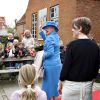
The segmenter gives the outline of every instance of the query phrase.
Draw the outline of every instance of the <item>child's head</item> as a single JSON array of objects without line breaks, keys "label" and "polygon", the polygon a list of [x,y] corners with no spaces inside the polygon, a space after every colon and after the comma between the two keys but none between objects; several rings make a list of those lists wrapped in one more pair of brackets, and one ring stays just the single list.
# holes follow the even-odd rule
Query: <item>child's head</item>
[{"label": "child's head", "polygon": [[13,47],[13,43],[12,42],[8,42],[7,44],[7,48],[10,49],[14,48]]},{"label": "child's head", "polygon": [[18,39],[14,39],[14,45],[17,45],[18,43]]},{"label": "child's head", "polygon": [[8,36],[8,40],[13,40],[14,38],[13,34],[9,33]]},{"label": "child's head", "polygon": [[36,54],[35,50],[33,46],[29,46],[26,48],[30,56],[31,56],[35,57],[36,55]]},{"label": "child's head", "polygon": [[26,38],[30,38],[31,36],[31,32],[29,30],[25,30],[25,32],[24,33]]},{"label": "child's head", "polygon": [[27,65],[22,66],[19,71],[19,84],[25,88],[26,90],[22,93],[21,100],[36,100],[36,95],[34,89],[34,87],[36,79],[36,71],[34,66],[29,64],[25,64]]},{"label": "child's head", "polygon": [[20,42],[18,44],[19,49],[20,48],[24,48],[24,43]]}]

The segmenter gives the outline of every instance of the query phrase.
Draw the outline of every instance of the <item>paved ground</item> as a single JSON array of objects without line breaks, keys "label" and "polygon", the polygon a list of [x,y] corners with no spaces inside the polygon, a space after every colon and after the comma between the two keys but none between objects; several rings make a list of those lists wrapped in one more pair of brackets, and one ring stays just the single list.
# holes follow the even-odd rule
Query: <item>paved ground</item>
[{"label": "paved ground", "polygon": [[[10,81],[12,80],[0,80],[0,100],[10,100],[10,97],[11,95],[14,91],[19,89],[20,87],[19,88],[18,84],[16,80]],[[39,80],[39,86],[41,86],[41,80]]]},{"label": "paved ground", "polygon": [[[6,80],[7,81],[3,80],[0,80],[0,100],[9,100],[12,93],[14,91],[18,89],[19,89],[19,87],[16,81],[12,81]],[[95,83],[94,86],[94,90],[100,90],[100,83],[98,84],[99,83]]]},{"label": "paved ground", "polygon": [[94,83],[93,87],[93,91],[96,90],[100,90],[100,83]]},{"label": "paved ground", "polygon": [[19,89],[19,87],[17,83],[18,82],[12,81],[7,80],[9,81],[5,80],[7,81],[2,80],[4,81],[0,81],[0,100],[9,100],[10,97],[12,92],[16,90],[17,89]]}]

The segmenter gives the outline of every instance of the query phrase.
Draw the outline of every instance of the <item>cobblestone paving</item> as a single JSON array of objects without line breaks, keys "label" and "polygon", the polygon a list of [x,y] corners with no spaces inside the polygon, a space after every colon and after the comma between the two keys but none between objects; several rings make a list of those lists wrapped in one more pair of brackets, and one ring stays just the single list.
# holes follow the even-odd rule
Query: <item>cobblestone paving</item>
[{"label": "cobblestone paving", "polygon": [[6,81],[8,80],[4,81],[5,80],[1,81],[0,82],[0,100],[10,100],[10,95],[11,97],[12,92],[18,89],[19,89],[19,87],[16,81],[8,81],[10,80]]},{"label": "cobblestone paving", "polygon": [[[19,87],[16,81],[12,81],[6,80],[7,81],[3,80],[0,80],[0,100],[10,100],[10,97],[13,92],[14,91],[18,89],[19,89]],[[100,90],[100,83],[95,83],[93,87],[94,87],[93,90]],[[40,82],[39,81],[39,83],[40,83]]]}]

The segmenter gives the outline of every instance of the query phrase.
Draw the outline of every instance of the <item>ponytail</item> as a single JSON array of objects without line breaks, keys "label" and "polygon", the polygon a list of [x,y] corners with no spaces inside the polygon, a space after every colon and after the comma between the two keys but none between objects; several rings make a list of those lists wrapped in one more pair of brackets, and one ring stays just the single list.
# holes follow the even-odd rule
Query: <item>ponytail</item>
[{"label": "ponytail", "polygon": [[25,64],[27,65],[22,66],[19,71],[19,84],[23,86],[24,88],[24,90],[20,98],[20,100],[36,100],[37,95],[36,94],[35,90],[34,89],[36,78],[36,72],[35,67],[31,66],[33,65]]},{"label": "ponytail", "polygon": [[34,89],[31,88],[31,85],[28,85],[25,91],[23,92],[20,100],[36,100],[36,91],[35,93]]}]

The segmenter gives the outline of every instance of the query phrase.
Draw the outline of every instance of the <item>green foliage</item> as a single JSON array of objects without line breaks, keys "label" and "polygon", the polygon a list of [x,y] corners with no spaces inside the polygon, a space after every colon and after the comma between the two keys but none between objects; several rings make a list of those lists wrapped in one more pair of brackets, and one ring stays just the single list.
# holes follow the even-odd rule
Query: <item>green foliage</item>
[{"label": "green foliage", "polygon": [[2,39],[2,43],[5,43],[7,39],[7,36],[3,36]]},{"label": "green foliage", "polygon": [[35,52],[43,50],[43,45],[39,46],[36,46],[34,49],[37,51]]},{"label": "green foliage", "polygon": [[7,30],[8,33],[14,33],[14,28],[8,27]]},{"label": "green foliage", "polygon": [[95,81],[95,82],[100,83],[100,78],[97,78]]},{"label": "green foliage", "polygon": [[[7,36],[2,36],[2,43],[5,43],[7,40]],[[15,35],[14,39],[18,39],[20,37],[16,36]]]},{"label": "green foliage", "polygon": [[0,60],[0,70],[3,69],[3,65],[4,66],[2,62]]},{"label": "green foliage", "polygon": [[[100,83],[100,70],[99,68],[99,72],[97,77],[95,81],[95,82]],[[99,67],[100,69],[100,64]]]},{"label": "green foliage", "polygon": [[19,39],[19,37],[18,36],[14,36],[14,39]]}]

